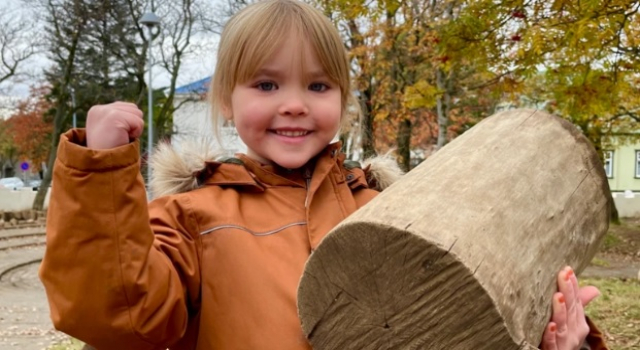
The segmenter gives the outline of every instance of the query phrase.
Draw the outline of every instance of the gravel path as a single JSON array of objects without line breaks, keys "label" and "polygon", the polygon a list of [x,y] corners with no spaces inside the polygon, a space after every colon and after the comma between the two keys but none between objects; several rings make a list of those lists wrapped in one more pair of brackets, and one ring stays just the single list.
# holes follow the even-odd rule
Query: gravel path
[{"label": "gravel path", "polygon": [[608,266],[588,266],[581,274],[582,277],[599,278],[617,278],[640,279],[640,261],[630,261],[626,260],[624,261],[608,259]]},{"label": "gravel path", "polygon": [[44,228],[32,228],[30,229],[0,230],[0,349],[33,350],[42,350],[67,338],[67,336],[54,330],[49,317],[49,310],[44,290],[38,278],[38,268],[44,252]]}]

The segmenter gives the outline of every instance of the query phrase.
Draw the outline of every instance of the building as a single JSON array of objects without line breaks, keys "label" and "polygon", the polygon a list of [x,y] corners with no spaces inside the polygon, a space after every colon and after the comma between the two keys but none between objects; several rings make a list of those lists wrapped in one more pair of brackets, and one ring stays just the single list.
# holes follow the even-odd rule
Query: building
[{"label": "building", "polygon": [[625,140],[619,139],[613,142],[611,149],[604,152],[604,165],[610,188],[620,216],[623,217],[636,217],[640,216],[640,137],[636,140]]},{"label": "building", "polygon": [[177,88],[175,92],[174,106],[179,107],[174,113],[173,118],[173,133],[171,141],[172,145],[179,149],[186,141],[206,142],[211,145],[211,148],[220,150],[227,155],[232,155],[239,152],[246,153],[246,145],[242,142],[233,126],[222,125],[218,133],[220,139],[216,140],[213,126],[211,120],[211,110],[210,105],[206,98],[210,82],[210,78],[206,78]]}]

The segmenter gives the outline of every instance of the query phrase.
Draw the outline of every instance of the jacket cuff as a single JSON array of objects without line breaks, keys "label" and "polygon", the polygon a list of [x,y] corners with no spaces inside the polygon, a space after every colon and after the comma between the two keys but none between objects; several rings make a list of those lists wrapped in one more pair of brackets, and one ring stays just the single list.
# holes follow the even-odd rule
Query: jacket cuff
[{"label": "jacket cuff", "polygon": [[57,159],[67,167],[88,172],[95,172],[108,171],[127,167],[138,163],[140,158],[139,153],[139,143],[137,140],[128,144],[111,149],[100,150],[90,149],[86,147],[86,134],[85,129],[72,129],[61,135],[57,153]]},{"label": "jacket cuff", "polygon": [[588,336],[587,334],[586,342],[588,345],[590,350],[607,350],[609,349],[606,345],[604,341],[604,335],[587,316],[586,319],[587,323],[590,329]]}]

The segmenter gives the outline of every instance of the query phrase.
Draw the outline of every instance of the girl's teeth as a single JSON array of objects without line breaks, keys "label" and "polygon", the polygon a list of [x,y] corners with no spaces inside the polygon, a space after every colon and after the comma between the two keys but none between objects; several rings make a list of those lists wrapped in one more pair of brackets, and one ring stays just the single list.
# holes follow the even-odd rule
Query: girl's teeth
[{"label": "girl's teeth", "polygon": [[298,137],[306,135],[309,132],[307,131],[276,131],[277,134],[282,136],[291,137]]}]

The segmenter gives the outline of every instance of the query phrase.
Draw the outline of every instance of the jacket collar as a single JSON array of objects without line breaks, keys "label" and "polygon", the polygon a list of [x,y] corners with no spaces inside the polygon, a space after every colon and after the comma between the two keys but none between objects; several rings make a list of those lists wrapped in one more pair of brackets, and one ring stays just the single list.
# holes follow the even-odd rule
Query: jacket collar
[{"label": "jacket collar", "polygon": [[312,188],[317,181],[321,182],[336,165],[340,166],[344,160],[344,155],[340,152],[341,144],[337,142],[329,145],[317,156],[312,159],[304,166],[298,169],[288,169],[275,165],[264,165],[244,154],[236,154],[237,157],[218,161],[207,162],[205,168],[198,176],[202,185],[243,186],[249,186],[261,191],[267,187],[282,186],[307,187],[307,181],[312,179]]},{"label": "jacket collar", "polygon": [[[167,143],[159,143],[150,161],[152,172],[150,188],[154,197],[187,192],[205,185],[245,186],[262,192],[266,186],[299,186],[306,185],[305,173],[288,170],[272,166],[263,166],[244,155],[238,155],[234,158],[221,159],[221,152],[214,150],[215,143],[205,139],[186,142],[177,148]],[[336,171],[335,175],[338,182],[345,180],[351,188],[366,187],[381,191],[399,178],[403,174],[394,159],[388,156],[378,156],[364,161],[362,167],[357,162],[345,161],[345,155],[340,152],[341,143],[335,143],[326,147],[315,159],[310,189],[314,190],[331,171]]]}]

